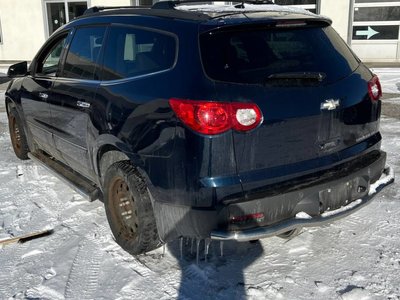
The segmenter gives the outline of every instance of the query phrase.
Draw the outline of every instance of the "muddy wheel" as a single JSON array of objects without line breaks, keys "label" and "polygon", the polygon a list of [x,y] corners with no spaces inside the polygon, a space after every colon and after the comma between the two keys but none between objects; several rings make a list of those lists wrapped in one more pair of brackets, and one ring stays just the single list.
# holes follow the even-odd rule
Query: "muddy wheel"
[{"label": "muddy wheel", "polygon": [[26,160],[29,159],[28,155],[29,149],[26,137],[23,128],[22,123],[19,117],[18,113],[15,108],[10,110],[8,118],[9,124],[9,129],[12,146],[15,153],[18,158],[22,160]]},{"label": "muddy wheel", "polygon": [[124,250],[133,255],[141,254],[153,250],[161,245],[154,216],[153,209],[145,181],[136,169],[128,161],[114,163],[106,172],[104,183],[104,201],[107,218],[116,241]]},{"label": "muddy wheel", "polygon": [[301,228],[297,228],[286,232],[279,235],[277,236],[284,239],[290,239],[295,237],[295,236],[299,235],[302,229]]}]

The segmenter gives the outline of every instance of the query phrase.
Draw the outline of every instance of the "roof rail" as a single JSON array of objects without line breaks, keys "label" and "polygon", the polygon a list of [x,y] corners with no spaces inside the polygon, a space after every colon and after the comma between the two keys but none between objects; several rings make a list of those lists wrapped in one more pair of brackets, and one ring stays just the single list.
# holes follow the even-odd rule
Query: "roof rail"
[{"label": "roof rail", "polygon": [[[120,9],[125,9],[136,8],[141,9],[145,8],[160,9],[174,9],[177,5],[184,4],[194,4],[196,3],[201,4],[215,2],[222,2],[226,3],[228,0],[215,0],[211,1],[197,0],[170,0],[166,1],[160,1],[151,6],[144,5],[142,6],[96,6],[88,8],[82,15],[86,15],[100,12],[105,10]],[[238,3],[243,7],[244,3],[251,4],[274,4],[272,0],[234,0],[229,2]]]},{"label": "roof rail", "polygon": [[95,6],[93,7],[87,8],[83,14],[84,15],[86,15],[100,12],[101,11],[115,9],[119,9],[136,8],[140,9],[147,8],[151,8],[151,6]]},{"label": "roof rail", "polygon": [[271,0],[235,0],[231,1],[223,0],[215,0],[211,1],[199,0],[183,0],[181,1],[177,0],[174,0],[170,1],[160,1],[155,3],[151,8],[154,9],[173,9],[178,5],[184,4],[197,3],[201,4],[213,2],[222,2],[227,3],[225,2],[241,3],[242,7],[245,3],[250,4],[258,4],[256,5],[265,4],[273,4],[275,3]]}]

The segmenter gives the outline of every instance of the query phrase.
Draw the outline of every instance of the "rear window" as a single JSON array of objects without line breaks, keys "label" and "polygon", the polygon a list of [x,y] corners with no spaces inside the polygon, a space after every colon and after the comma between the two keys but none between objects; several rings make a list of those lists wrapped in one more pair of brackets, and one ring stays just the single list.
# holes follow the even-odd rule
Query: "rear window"
[{"label": "rear window", "polygon": [[208,76],[215,80],[239,83],[264,84],[275,78],[282,78],[286,74],[299,74],[304,73],[323,75],[323,83],[334,82],[351,74],[358,66],[358,61],[345,43],[331,27],[321,27],[291,28],[290,29],[272,28],[220,31],[215,31],[202,34],[200,38],[202,59],[205,71]]}]

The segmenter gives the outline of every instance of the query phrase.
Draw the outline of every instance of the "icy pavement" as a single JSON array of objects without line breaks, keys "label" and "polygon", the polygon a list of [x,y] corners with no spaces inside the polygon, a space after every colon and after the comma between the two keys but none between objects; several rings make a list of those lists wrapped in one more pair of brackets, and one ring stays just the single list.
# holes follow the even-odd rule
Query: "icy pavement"
[{"label": "icy pavement", "polygon": [[372,68],[371,70],[376,74],[377,74],[379,78],[382,85],[383,93],[394,94],[400,94],[400,69],[398,68]]},{"label": "icy pavement", "polygon": [[[48,172],[30,161],[21,162],[13,154],[9,140],[6,115],[0,103],[0,239],[14,235],[35,231],[50,226],[55,227],[52,235],[20,244],[7,245],[0,250],[0,299],[223,299],[400,299],[400,184],[396,182],[381,193],[373,203],[351,216],[327,227],[305,230],[298,236],[288,241],[277,238],[266,239],[256,243],[224,243],[224,256],[220,258],[220,244],[212,242],[207,263],[203,258],[197,266],[190,241],[184,241],[184,257],[180,260],[179,241],[168,245],[163,257],[163,248],[135,258],[125,253],[113,242],[102,205],[99,201],[88,203]],[[388,153],[388,162],[400,175],[400,120],[383,117],[382,121],[383,147]]]}]

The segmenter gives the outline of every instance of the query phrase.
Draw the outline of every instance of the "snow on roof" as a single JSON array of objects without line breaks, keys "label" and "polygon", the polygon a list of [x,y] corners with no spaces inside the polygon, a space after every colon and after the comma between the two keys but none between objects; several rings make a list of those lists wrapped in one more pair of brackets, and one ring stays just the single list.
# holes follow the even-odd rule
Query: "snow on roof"
[{"label": "snow on roof", "polygon": [[229,13],[235,12],[239,13],[248,12],[264,12],[293,13],[304,14],[312,16],[315,16],[315,14],[302,8],[277,5],[271,4],[265,5],[243,4],[243,8],[240,7],[241,3],[233,5],[219,4],[212,4],[190,5],[179,5],[175,7],[175,9],[189,11],[195,11],[209,13]]}]

